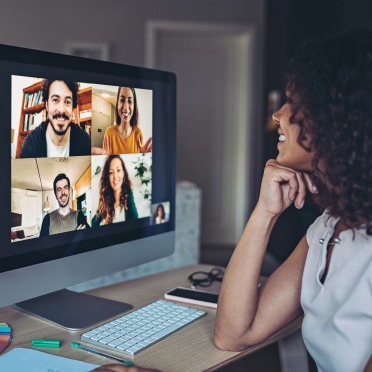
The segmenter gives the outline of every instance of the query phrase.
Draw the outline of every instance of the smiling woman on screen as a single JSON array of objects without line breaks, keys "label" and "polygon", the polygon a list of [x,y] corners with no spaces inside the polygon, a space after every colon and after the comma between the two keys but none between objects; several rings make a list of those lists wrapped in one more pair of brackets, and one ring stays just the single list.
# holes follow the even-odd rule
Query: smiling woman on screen
[{"label": "smiling woman on screen", "polygon": [[99,186],[100,193],[98,207],[96,214],[92,220],[92,227],[119,222],[127,221],[129,220],[138,218],[138,214],[128,173],[123,160],[120,155],[111,155],[106,158],[103,168]]},{"label": "smiling woman on screen", "polygon": [[139,127],[139,111],[137,98],[135,89],[130,87],[119,87],[118,90],[115,111],[116,115],[115,124],[107,128],[104,135],[103,148],[92,147],[92,155],[107,154],[147,153],[152,151],[152,136],[144,142],[142,131]]}]

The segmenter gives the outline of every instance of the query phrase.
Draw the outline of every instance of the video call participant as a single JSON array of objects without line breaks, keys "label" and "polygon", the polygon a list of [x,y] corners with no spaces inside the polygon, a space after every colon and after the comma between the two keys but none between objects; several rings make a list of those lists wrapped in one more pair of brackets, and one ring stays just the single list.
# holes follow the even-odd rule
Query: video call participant
[{"label": "video call participant", "polygon": [[79,230],[90,227],[87,222],[85,217],[81,211],[76,211],[69,208],[70,192],[70,179],[63,173],[57,175],[53,183],[54,191],[59,207],[58,209],[51,212],[44,217],[41,228],[40,236],[46,236],[70,231]]},{"label": "video call participant", "polygon": [[165,212],[163,204],[159,204],[156,209],[155,215],[154,216],[154,220],[155,224],[160,224],[164,222],[166,222],[165,216]]},{"label": "video call participant", "polygon": [[92,148],[92,154],[96,155],[101,154],[105,155],[112,154],[143,153],[152,152],[152,136],[143,145],[143,135],[141,130],[139,127],[139,111],[135,89],[127,87],[119,87],[118,89],[117,100],[115,109],[116,115],[116,125],[113,125],[107,128],[104,137],[103,148]]},{"label": "video call participant", "polygon": [[107,158],[103,167],[100,183],[100,195],[98,208],[96,214],[92,220],[92,225],[93,227],[101,225],[130,220],[138,218],[138,214],[127,170],[123,160],[119,155],[110,155]]},{"label": "video call participant", "polygon": [[42,85],[42,98],[45,103],[48,119],[40,124],[37,128],[28,134],[22,148],[20,158],[48,157],[63,157],[91,155],[91,148],[90,137],[80,126],[72,122],[73,114],[73,109],[77,107],[77,94],[79,87],[79,83],[59,80],[50,80],[44,79]]}]

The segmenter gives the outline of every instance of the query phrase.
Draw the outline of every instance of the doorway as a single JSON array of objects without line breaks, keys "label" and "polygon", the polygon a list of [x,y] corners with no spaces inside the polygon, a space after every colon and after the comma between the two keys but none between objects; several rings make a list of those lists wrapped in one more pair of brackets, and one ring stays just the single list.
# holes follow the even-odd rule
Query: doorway
[{"label": "doorway", "polygon": [[254,28],[225,25],[214,25],[150,21],[147,25],[145,60],[147,67],[175,72],[177,80],[177,180],[185,179],[194,183],[202,190],[201,245],[235,245],[244,229],[249,200],[249,148],[252,142],[250,133],[252,129],[251,109],[253,72],[252,63]]}]

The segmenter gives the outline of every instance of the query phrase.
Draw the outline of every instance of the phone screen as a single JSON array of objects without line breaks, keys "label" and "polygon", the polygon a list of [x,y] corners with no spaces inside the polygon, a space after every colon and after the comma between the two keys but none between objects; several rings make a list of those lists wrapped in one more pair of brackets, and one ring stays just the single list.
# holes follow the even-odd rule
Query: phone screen
[{"label": "phone screen", "polygon": [[201,291],[185,289],[181,288],[177,288],[167,293],[170,295],[195,300],[213,303],[217,304],[218,300],[218,294]]}]

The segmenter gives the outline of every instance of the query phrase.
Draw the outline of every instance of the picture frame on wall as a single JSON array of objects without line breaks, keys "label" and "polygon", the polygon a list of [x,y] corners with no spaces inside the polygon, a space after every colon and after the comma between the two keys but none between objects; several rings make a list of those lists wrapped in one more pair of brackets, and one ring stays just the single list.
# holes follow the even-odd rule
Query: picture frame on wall
[{"label": "picture frame on wall", "polygon": [[77,42],[67,42],[65,48],[66,54],[72,55],[80,57],[95,59],[107,61],[109,58],[109,49],[108,44],[104,43],[81,42]]}]

